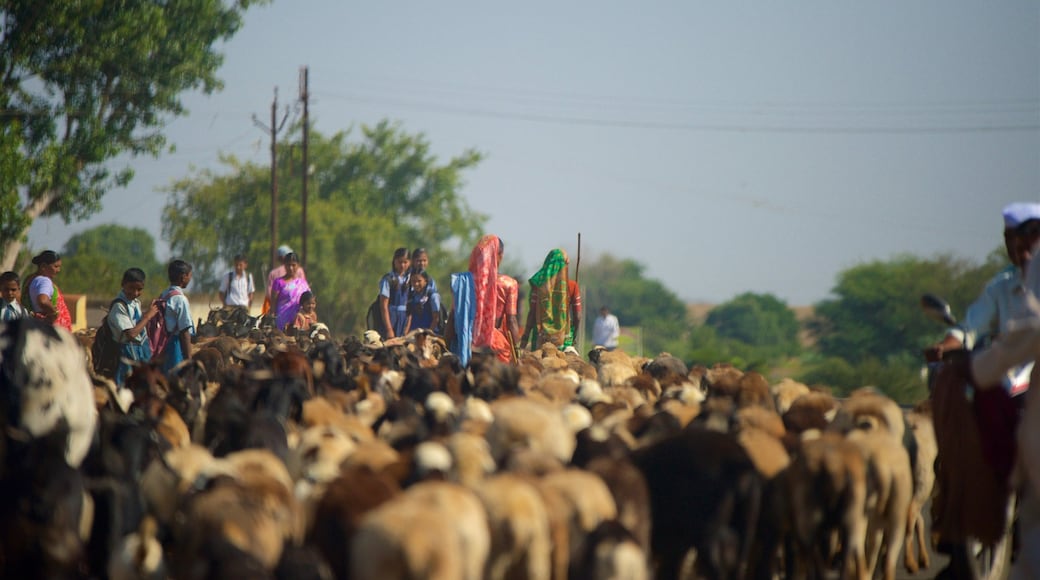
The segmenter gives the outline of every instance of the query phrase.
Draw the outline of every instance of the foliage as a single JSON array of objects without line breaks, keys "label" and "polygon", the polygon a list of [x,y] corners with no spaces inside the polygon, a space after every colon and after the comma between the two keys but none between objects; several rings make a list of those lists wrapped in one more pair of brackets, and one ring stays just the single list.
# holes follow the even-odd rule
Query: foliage
[{"label": "foliage", "polygon": [[799,349],[798,335],[800,327],[794,312],[782,301],[770,294],[744,293],[710,311],[705,322],[707,326],[714,328],[719,337],[733,340],[757,348],[761,355],[770,358],[795,355]]},{"label": "foliage", "polygon": [[809,365],[808,369],[796,378],[800,381],[810,385],[820,385],[829,387],[836,396],[845,396],[855,389],[866,386],[874,386],[901,404],[915,404],[927,397],[927,389],[925,381],[921,374],[921,363],[907,360],[898,360],[885,361],[872,357],[853,363],[837,357],[829,357]]},{"label": "foliage", "polygon": [[[462,172],[478,163],[481,155],[471,150],[442,164],[432,155],[424,135],[407,135],[397,126],[383,121],[374,127],[361,127],[361,141],[349,141],[350,131],[327,137],[310,130],[309,156],[316,169],[309,186],[306,275],[318,299],[320,319],[336,331],[357,333],[363,328],[365,311],[376,295],[379,277],[389,270],[394,248],[425,246],[431,255],[431,274],[438,276],[443,295],[447,287],[447,272],[465,269],[469,252],[481,234],[486,217],[472,211],[460,195]],[[191,262],[196,270],[193,284],[203,289],[215,288],[227,262],[236,253],[246,253],[257,280],[264,280],[270,265],[270,169],[222,157],[228,171],[222,174],[206,171],[174,183],[164,213],[164,235],[175,255]],[[297,161],[283,154],[278,166],[278,240],[301,253],[302,223],[301,179]],[[284,142],[280,151],[290,151]]]},{"label": "foliage", "polygon": [[999,270],[1000,266],[992,257],[981,265],[944,255],[929,259],[912,256],[899,256],[886,262],[876,261],[856,266],[842,272],[832,293],[837,297],[818,303],[815,308],[816,316],[811,325],[821,354],[843,358],[853,363],[870,358],[884,360],[907,353],[915,353],[941,336],[942,329],[921,313],[919,305],[920,296],[928,291],[946,297],[957,312],[961,312],[979,293],[989,279]]},{"label": "foliage", "polygon": [[580,281],[583,293],[583,304],[586,311],[586,329],[591,332],[592,324],[601,306],[607,305],[618,318],[623,330],[627,327],[642,327],[643,351],[647,356],[653,356],[661,352],[672,352],[678,356],[684,349],[683,335],[687,330],[685,305],[673,292],[665,287],[660,281],[644,277],[645,266],[631,259],[620,259],[609,254],[603,254],[594,262],[582,264]]},{"label": "foliage", "polygon": [[1003,251],[994,251],[980,264],[946,255],[940,255],[929,259],[903,254],[887,261],[875,261],[855,266],[842,272],[832,293],[837,297],[817,303],[815,315],[809,326],[817,340],[816,349],[822,358],[809,364],[800,379],[804,382],[826,384],[841,393],[866,385],[874,385],[902,403],[912,403],[924,398],[926,388],[920,374],[922,365],[921,350],[939,340],[945,330],[924,315],[919,306],[920,295],[930,292],[946,298],[956,313],[960,313],[975,299],[992,276],[1007,265]]},{"label": "foliage", "polygon": [[146,273],[147,279],[144,297],[157,296],[168,284],[164,265],[156,258],[154,238],[144,228],[130,228],[119,225],[110,224],[95,227],[73,236],[67,241],[61,253],[62,257],[61,287],[65,292],[86,294],[92,297],[103,298],[114,296],[119,290],[123,272],[130,267],[139,267]]},{"label": "foliage", "polygon": [[126,185],[133,175],[129,168],[113,169],[110,164],[120,155],[158,155],[166,142],[161,132],[169,118],[185,113],[179,95],[196,89],[208,94],[222,87],[215,74],[223,59],[213,46],[231,37],[241,26],[243,12],[258,0],[235,0],[228,5],[222,0],[88,2],[7,0],[0,7],[0,138],[0,242],[4,247],[3,268],[10,268],[33,220],[40,216],[61,216],[66,222],[87,217],[100,209],[100,199],[109,188]]}]

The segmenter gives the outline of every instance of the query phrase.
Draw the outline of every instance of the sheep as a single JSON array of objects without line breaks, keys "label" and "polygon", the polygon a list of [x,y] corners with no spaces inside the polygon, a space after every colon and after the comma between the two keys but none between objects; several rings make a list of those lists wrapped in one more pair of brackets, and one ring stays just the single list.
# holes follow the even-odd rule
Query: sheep
[{"label": "sheep", "polygon": [[399,577],[477,580],[483,575],[491,544],[486,512],[480,500],[464,487],[446,482],[430,481],[414,485],[401,495],[371,511],[362,519],[351,547],[350,577],[359,579]]},{"label": "sheep", "polygon": [[569,578],[573,580],[617,579],[636,580],[648,580],[649,574],[646,563],[647,555],[643,548],[626,527],[614,520],[600,522],[587,536],[581,555],[572,563]]},{"label": "sheep", "polygon": [[61,420],[67,424],[69,441],[64,451],[68,465],[76,469],[88,454],[98,421],[93,385],[87,368],[85,354],[76,337],[62,328],[38,322],[34,319],[26,318],[0,325],[0,371],[8,388],[0,418],[0,425],[23,430],[37,438],[53,430]]},{"label": "sheep", "polygon": [[377,473],[365,465],[345,467],[338,477],[328,482],[324,493],[318,501],[313,523],[308,534],[308,542],[318,548],[328,562],[337,578],[346,578],[351,567],[350,558],[352,541],[364,515],[390,500],[401,492],[397,481],[385,474]]},{"label": "sheep", "polygon": [[860,446],[866,456],[868,468],[868,492],[865,503],[867,518],[867,533],[865,545],[865,553],[867,557],[867,577],[873,577],[879,563],[880,556],[883,552],[885,557],[882,573],[883,580],[894,580],[896,568],[906,532],[907,516],[913,493],[913,485],[909,457],[900,440],[882,431],[853,430],[848,436],[849,440]]},{"label": "sheep", "polygon": [[909,510],[906,540],[904,551],[904,564],[909,573],[915,573],[921,568],[928,569],[930,562],[925,532],[925,523],[922,511],[925,503],[931,498],[936,478],[934,466],[937,455],[937,444],[932,420],[929,413],[915,410],[906,414],[907,425],[912,430],[916,443],[916,457],[912,458],[914,489]]},{"label": "sheep", "polygon": [[826,430],[817,437],[803,441],[800,451],[780,477],[787,495],[787,509],[781,514],[782,518],[791,520],[797,549],[789,558],[789,575],[793,577],[808,576],[824,578],[825,564],[831,554],[819,551],[830,545],[831,533],[837,532],[843,552],[842,577],[867,578],[867,564],[865,544],[867,528],[866,506],[868,463],[862,448],[839,433]]},{"label": "sheep", "polygon": [[169,577],[162,546],[156,537],[158,529],[157,523],[151,515],[142,519],[138,532],[125,536],[110,558],[107,568],[108,577],[112,580],[162,580]]},{"label": "sheep", "polygon": [[486,437],[491,447],[493,457],[500,465],[513,447],[519,446],[546,452],[562,462],[568,462],[573,453],[575,444],[574,436],[566,425],[560,412],[553,407],[520,398],[507,398],[494,401],[491,406],[494,416],[494,421],[489,427]]},{"label": "sheep", "polygon": [[747,560],[752,539],[751,532],[754,528],[762,481],[748,455],[732,435],[708,430],[691,425],[679,433],[632,452],[632,461],[645,477],[650,492],[652,521],[651,545],[657,560],[655,578],[677,578],[686,553],[692,548],[698,553],[696,565],[700,573],[711,576],[734,575]]},{"label": "sheep", "polygon": [[787,412],[795,400],[800,397],[810,393],[809,387],[802,383],[793,380],[789,378],[785,378],[778,383],[771,386],[770,389],[771,393],[774,398],[777,410],[781,415]]},{"label": "sheep", "polygon": [[523,478],[512,474],[499,474],[475,485],[474,489],[486,508],[491,536],[491,548],[484,577],[494,580],[509,578],[528,578],[534,580],[546,580],[550,578],[551,551],[550,524],[549,515],[541,495],[534,485]]}]

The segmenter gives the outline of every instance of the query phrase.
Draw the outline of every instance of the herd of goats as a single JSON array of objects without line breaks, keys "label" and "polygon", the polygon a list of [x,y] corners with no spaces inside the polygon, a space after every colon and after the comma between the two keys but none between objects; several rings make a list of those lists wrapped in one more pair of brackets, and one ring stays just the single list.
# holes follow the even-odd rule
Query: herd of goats
[{"label": "herd of goats", "polygon": [[583,356],[551,347],[522,353],[519,365],[502,364],[490,353],[476,352],[464,368],[439,337],[423,330],[384,343],[371,335],[336,341],[323,326],[295,336],[242,326],[223,311],[214,311],[194,344],[192,357],[167,375],[154,363],[137,367],[122,388],[91,371],[91,332],[72,334],[29,320],[0,325],[0,422],[0,578],[177,578],[524,579],[821,578],[893,578],[900,565],[913,573],[929,564],[922,508],[933,492],[936,443],[927,408],[906,411],[877,391],[866,387],[843,399],[788,379],[771,385],[763,375],[724,365],[691,367],[669,354],[643,358],[597,348]]}]

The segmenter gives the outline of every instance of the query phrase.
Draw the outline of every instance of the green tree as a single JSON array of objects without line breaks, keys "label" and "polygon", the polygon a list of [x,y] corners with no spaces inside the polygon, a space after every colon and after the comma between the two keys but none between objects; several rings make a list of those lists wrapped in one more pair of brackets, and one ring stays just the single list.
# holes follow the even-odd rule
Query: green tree
[{"label": "green tree", "polygon": [[119,290],[123,272],[130,267],[140,267],[147,275],[145,297],[157,296],[160,291],[167,286],[165,267],[158,260],[155,253],[155,241],[151,234],[142,228],[129,228],[121,225],[109,224],[95,227],[73,236],[67,241],[62,251],[63,267],[60,275],[62,289],[68,292],[86,294],[91,297],[100,298],[114,296]]},{"label": "green tree", "polygon": [[809,360],[800,381],[826,384],[841,392],[872,384],[904,404],[915,402],[924,397],[925,387],[920,374],[922,348],[941,339],[944,330],[921,311],[919,297],[927,292],[945,297],[958,315],[975,299],[992,276],[1007,265],[1003,250],[992,252],[982,264],[942,254],[929,259],[908,255],[858,265],[842,272],[832,293],[836,297],[816,304],[814,317],[809,326],[817,340],[816,348],[821,358]]},{"label": "green tree", "polygon": [[223,59],[213,46],[231,37],[241,27],[243,11],[260,0],[191,0],[172,2],[125,0],[118,2],[7,0],[0,5],[0,242],[4,248],[0,269],[11,269],[33,221],[40,216],[61,216],[67,223],[98,212],[105,191],[128,183],[133,176],[131,169],[111,167],[120,155],[160,154],[166,142],[161,130],[169,119],[185,112],[179,96],[185,91],[198,90],[208,94],[222,87],[215,74]]},{"label": "green tree", "polygon": [[[373,127],[361,127],[361,140],[351,141],[349,130],[326,137],[315,131],[310,131],[309,156],[316,169],[309,190],[306,276],[318,299],[320,318],[338,332],[357,332],[363,328],[365,312],[376,295],[379,277],[390,269],[391,254],[396,247],[426,246],[433,257],[432,273],[439,276],[439,287],[447,290],[447,272],[465,269],[466,259],[487,218],[471,210],[460,194],[463,171],[477,164],[482,156],[472,150],[439,164],[423,135],[407,135],[396,125],[384,121]],[[215,287],[219,270],[235,253],[245,253],[254,268],[261,267],[256,279],[264,279],[270,266],[270,168],[241,163],[233,157],[221,158],[228,171],[220,174],[207,170],[173,184],[164,213],[164,235],[174,254],[196,266],[195,284],[206,290]],[[298,161],[284,154],[279,161],[278,240],[301,252],[302,210]]]},{"label": "green tree", "polygon": [[683,335],[688,329],[685,304],[670,290],[657,280],[644,277],[645,266],[631,259],[622,259],[609,254],[603,254],[594,262],[581,264],[580,277],[587,322],[586,328],[589,332],[600,306],[608,305],[619,320],[623,331],[625,327],[642,327],[644,354],[650,357],[665,351],[680,357],[685,349]]},{"label": "green tree", "polygon": [[740,295],[716,307],[709,312],[705,324],[713,328],[720,337],[736,340],[759,349],[774,356],[790,356],[796,354],[799,349],[798,333],[800,327],[794,312],[782,301],[770,294],[757,294],[748,292]]}]

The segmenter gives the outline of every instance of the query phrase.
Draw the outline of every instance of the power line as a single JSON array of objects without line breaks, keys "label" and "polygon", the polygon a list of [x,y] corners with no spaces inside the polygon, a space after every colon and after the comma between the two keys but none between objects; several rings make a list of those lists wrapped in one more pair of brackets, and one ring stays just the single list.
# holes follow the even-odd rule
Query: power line
[{"label": "power line", "polygon": [[1040,119],[1022,123],[967,124],[944,126],[935,125],[858,127],[849,125],[843,126],[773,125],[742,123],[697,123],[607,119],[603,118],[504,111],[472,107],[466,107],[379,97],[367,97],[351,94],[329,93],[317,93],[329,98],[358,103],[386,105],[414,110],[480,118],[491,118],[561,125],[696,132],[804,134],[942,134],[1010,132],[1028,132],[1040,130]]}]

